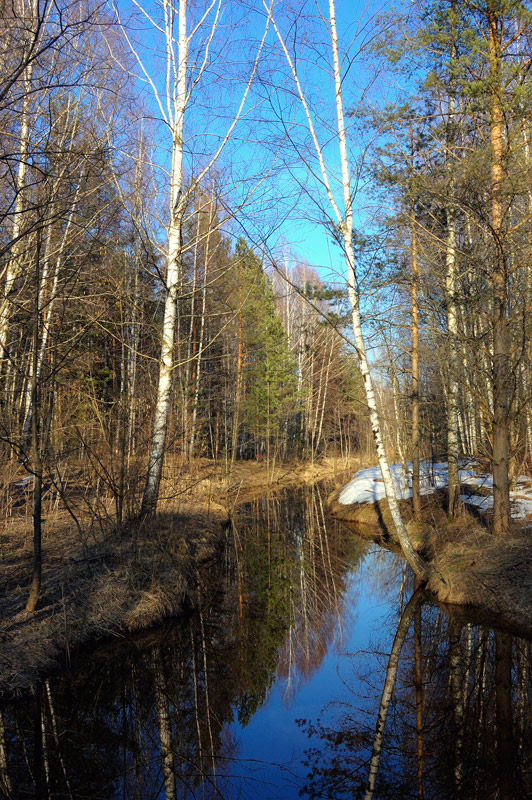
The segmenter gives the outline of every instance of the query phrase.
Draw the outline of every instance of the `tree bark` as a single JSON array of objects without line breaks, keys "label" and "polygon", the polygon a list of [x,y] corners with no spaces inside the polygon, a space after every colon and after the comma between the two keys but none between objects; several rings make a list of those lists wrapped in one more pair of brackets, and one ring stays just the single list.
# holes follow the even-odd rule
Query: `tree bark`
[{"label": "tree bark", "polygon": [[[188,42],[186,24],[187,0],[179,0],[179,60],[177,80],[177,95],[174,108],[171,177],[171,200],[170,221],[168,233],[165,299],[158,386],[146,480],[141,509],[141,517],[151,516],[155,513],[158,500],[170,414],[174,360],[174,345],[177,317],[178,295],[181,281],[182,263],[182,226],[184,209],[183,194],[183,136],[187,89],[186,84],[188,57]],[[170,51],[173,45],[171,26],[167,32],[167,55],[170,60]]]},{"label": "tree bark", "polygon": [[492,235],[493,241],[493,264],[491,274],[493,311],[492,325],[493,347],[493,459],[493,531],[498,534],[507,534],[510,524],[509,465],[510,358],[507,319],[507,286],[508,282],[504,222],[503,193],[503,117],[501,93],[501,48],[500,33],[501,19],[495,0],[487,0],[487,17],[489,32],[489,73],[491,88],[490,94],[491,196]]},{"label": "tree bark", "polygon": [[447,439],[448,477],[448,517],[454,517],[460,514],[461,507],[458,463],[459,459],[459,437],[458,433],[459,419],[459,391],[458,374],[459,370],[458,335],[458,321],[456,299],[456,226],[454,210],[448,205],[446,212],[447,231],[446,236],[446,293],[447,345],[448,362],[447,371]]},{"label": "tree bark", "polygon": [[19,143],[19,160],[15,185],[16,195],[13,216],[13,224],[11,234],[11,251],[6,267],[3,296],[0,306],[0,357],[3,361],[9,357],[9,324],[11,317],[12,298],[15,290],[15,284],[21,270],[22,242],[26,182],[27,178],[30,129],[30,111],[33,65],[31,61],[25,68],[23,78],[24,94],[22,102]]},{"label": "tree bark", "polygon": [[39,432],[40,413],[39,404],[39,382],[38,369],[39,347],[40,309],[40,259],[39,252],[37,252],[36,265],[34,315],[33,350],[31,401],[32,456],[31,458],[34,481],[33,500],[33,568],[31,588],[26,605],[26,609],[30,614],[34,612],[41,593],[42,560],[42,496],[43,468],[40,437]]},{"label": "tree bark", "polygon": [[[411,399],[412,406],[411,411],[412,433],[412,495],[414,518],[419,521],[421,515],[420,474],[420,427],[419,408],[420,404],[419,391],[419,332],[418,309],[418,291],[419,273],[417,239],[414,199],[412,197],[410,210],[412,275],[411,279],[411,386],[412,390]],[[413,147],[412,149],[412,161],[413,159]]]},{"label": "tree bark", "polygon": [[363,338],[353,243],[353,213],[350,178],[342,95],[342,84],[339,59],[334,0],[329,0],[329,9],[336,98],[337,121],[344,202],[344,214],[340,224],[348,278],[348,290],[357,358],[363,380],[375,446],[392,520],[403,555],[417,576],[425,576],[427,567],[424,561],[414,549],[411,543],[398,505],[393,481],[383,441],[381,424]]}]

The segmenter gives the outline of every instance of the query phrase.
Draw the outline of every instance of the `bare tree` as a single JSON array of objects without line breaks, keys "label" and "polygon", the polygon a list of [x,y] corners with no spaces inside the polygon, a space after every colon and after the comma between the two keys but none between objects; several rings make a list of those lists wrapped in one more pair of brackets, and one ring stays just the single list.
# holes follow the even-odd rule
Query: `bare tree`
[{"label": "bare tree", "polygon": [[121,22],[122,30],[137,63],[139,74],[148,85],[171,142],[168,190],[169,200],[169,219],[166,228],[164,291],[164,303],[158,383],[146,480],[140,516],[154,514],[158,499],[172,400],[172,383],[175,366],[174,347],[183,274],[183,229],[187,211],[195,192],[220,158],[240,121],[248,112],[248,99],[269,24],[267,19],[262,38],[259,42],[240,96],[221,132],[218,123],[213,127],[214,148],[210,148],[200,167],[185,178],[185,150],[191,147],[191,135],[186,128],[187,113],[203,82],[208,80],[212,59],[221,59],[220,37],[225,35],[220,26],[226,2],[213,0],[202,7],[189,7],[186,0],[174,4],[168,0],[161,0],[153,13],[146,7],[138,6],[153,35],[161,36],[165,79],[160,87],[155,73],[151,74],[149,62],[143,55],[142,49],[131,37],[125,24]]},{"label": "bare tree", "polygon": [[[347,274],[347,282],[356,352],[359,366],[362,375],[376,450],[394,526],[403,554],[417,575],[425,575],[426,564],[412,547],[399,507],[385,449],[373,383],[367,356],[361,321],[360,300],[353,243],[354,202],[356,186],[350,167],[348,151],[343,95],[343,78],[341,67],[334,0],[329,0],[327,12],[322,12],[318,5],[318,13],[328,34],[328,44],[334,87],[336,122],[335,136],[338,142],[338,153],[341,169],[340,176],[335,176],[331,165],[327,165],[324,149],[319,140],[315,116],[306,95],[297,64],[292,57],[278,23],[278,19],[271,18],[295,87],[295,91],[303,110],[305,122],[312,141],[316,162],[316,179],[327,200],[337,239],[343,250]],[[337,200],[334,190],[335,179],[340,183],[342,202]],[[352,66],[350,58],[347,63]]]}]

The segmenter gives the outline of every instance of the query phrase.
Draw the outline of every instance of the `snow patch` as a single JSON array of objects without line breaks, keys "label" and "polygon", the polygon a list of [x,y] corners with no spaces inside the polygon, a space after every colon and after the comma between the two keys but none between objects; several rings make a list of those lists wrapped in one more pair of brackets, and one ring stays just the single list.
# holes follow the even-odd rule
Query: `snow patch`
[{"label": "snow patch", "polygon": [[[347,505],[362,503],[374,503],[385,498],[385,491],[380,468],[372,467],[360,471],[342,488],[338,499],[340,504]],[[483,511],[493,510],[493,479],[491,475],[477,471],[478,464],[472,459],[459,463],[459,478],[462,486],[469,486],[484,490],[490,494],[461,495],[462,501]],[[519,476],[515,484],[515,490],[510,492],[511,504],[511,514],[514,519],[524,520],[532,515],[532,480],[526,476]],[[420,481],[422,494],[430,494],[434,490],[448,487],[448,462],[433,463],[425,461],[420,464]],[[403,465],[399,464],[390,465],[396,499],[409,499],[412,495],[412,465],[409,461],[406,465],[406,475]]]}]

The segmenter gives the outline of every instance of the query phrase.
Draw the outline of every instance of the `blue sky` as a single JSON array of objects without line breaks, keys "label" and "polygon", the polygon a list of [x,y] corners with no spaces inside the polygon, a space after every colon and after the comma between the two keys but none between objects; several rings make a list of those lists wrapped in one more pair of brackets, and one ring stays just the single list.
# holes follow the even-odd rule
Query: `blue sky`
[{"label": "blue sky", "polygon": [[[314,155],[309,144],[304,113],[293,93],[294,85],[279,54],[275,32],[270,28],[257,81],[247,103],[248,113],[239,124],[216,169],[222,180],[240,187],[233,192],[232,202],[250,187],[255,175],[269,168],[274,153],[276,157],[273,176],[262,185],[240,217],[243,228],[236,226],[235,234],[248,232],[250,240],[258,243],[264,235],[271,249],[282,247],[318,269],[325,278],[344,275],[342,253],[327,234],[319,205],[329,214],[330,208],[326,197],[292,149],[285,144],[282,156],[279,149],[280,135],[288,130],[303,152],[308,152],[309,163],[315,167]],[[208,69],[194,91],[186,118],[187,169],[194,172],[216,148],[242,95],[241,77],[249,73],[249,60],[263,31],[264,17],[261,3],[255,0],[247,10],[243,4],[225,3],[218,36],[212,42]],[[301,16],[296,25],[293,9],[288,17],[279,2],[277,21],[299,66],[301,77],[321,143],[327,143],[324,148],[325,160],[333,175],[339,173],[338,146],[335,131],[334,89],[329,69],[331,59],[326,38],[327,30],[317,16],[315,3],[308,0],[295,4]],[[364,64],[364,54],[356,55],[360,45],[371,38],[374,30],[373,19],[387,4],[338,0],[336,10],[345,77],[344,100],[346,110],[355,106],[371,83],[371,97],[380,99],[389,89],[382,75],[373,85],[371,73]],[[141,24],[131,29],[151,79],[164,95],[163,38],[142,16],[131,0],[120,0],[120,12],[126,17],[135,12]],[[369,193],[360,190],[355,202],[356,226],[369,227],[374,214]],[[161,165],[167,168],[170,138],[163,125],[157,131],[154,158]],[[351,167],[353,171],[363,158],[360,134],[350,136]],[[152,115],[160,116],[150,86],[145,83],[147,108]],[[144,7],[151,14],[157,14],[158,2],[148,0]],[[268,82],[283,82],[282,93],[275,93]],[[194,17],[202,6],[196,2],[190,6]],[[341,206],[341,188],[338,183],[335,193]],[[296,200],[299,182],[306,190]],[[322,0],[321,7],[325,15],[328,11],[328,3]],[[167,202],[163,191],[159,193],[162,206]],[[199,30],[199,59],[203,52]],[[229,18],[232,13],[239,13],[239,21]]]}]

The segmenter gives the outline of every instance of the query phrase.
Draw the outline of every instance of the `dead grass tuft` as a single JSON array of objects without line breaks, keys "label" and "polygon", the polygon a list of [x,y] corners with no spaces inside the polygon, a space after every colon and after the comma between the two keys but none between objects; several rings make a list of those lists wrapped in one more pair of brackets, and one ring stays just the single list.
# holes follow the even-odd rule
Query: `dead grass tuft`
[{"label": "dead grass tuft", "polygon": [[447,533],[446,539],[437,550],[433,562],[434,572],[427,586],[441,602],[481,607],[524,628],[532,630],[532,551],[530,534],[522,530],[515,530],[506,537],[498,537],[480,526],[472,519],[469,529],[462,531],[458,527]]}]

